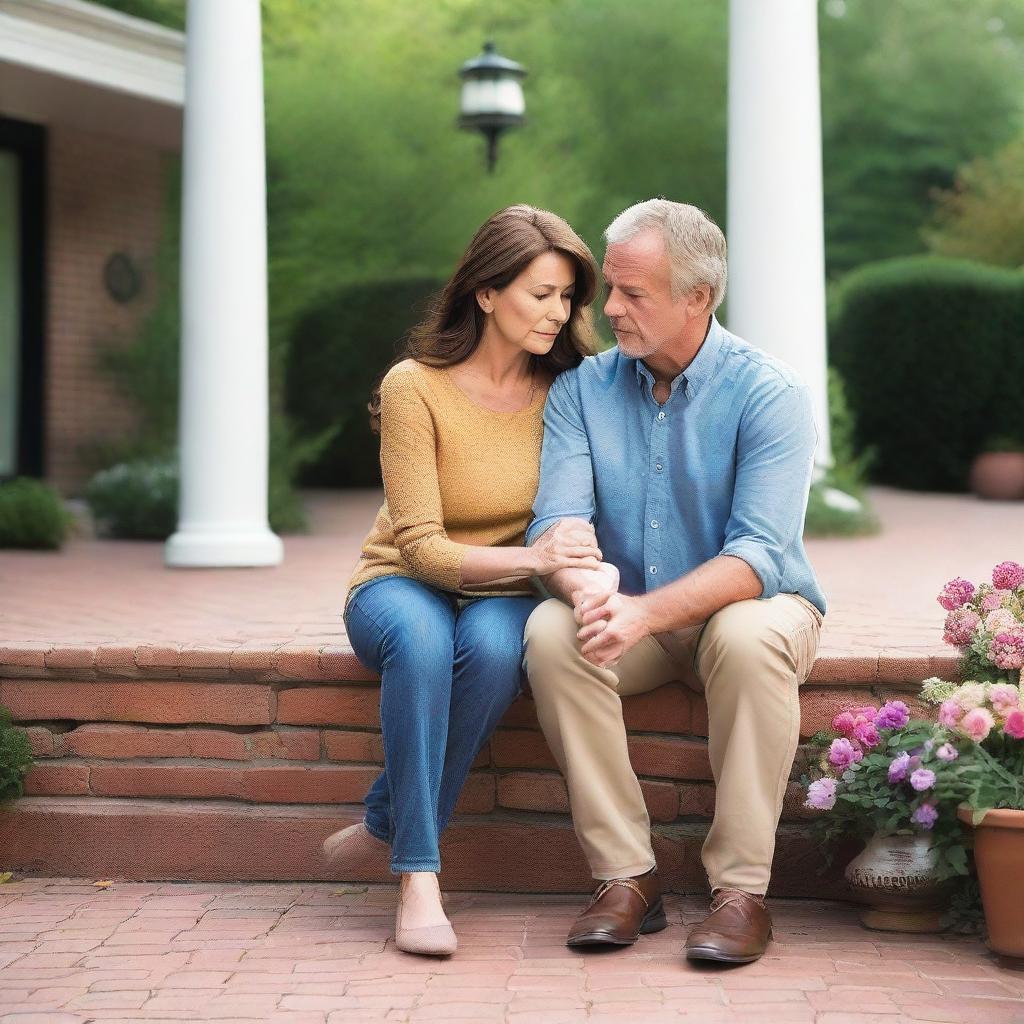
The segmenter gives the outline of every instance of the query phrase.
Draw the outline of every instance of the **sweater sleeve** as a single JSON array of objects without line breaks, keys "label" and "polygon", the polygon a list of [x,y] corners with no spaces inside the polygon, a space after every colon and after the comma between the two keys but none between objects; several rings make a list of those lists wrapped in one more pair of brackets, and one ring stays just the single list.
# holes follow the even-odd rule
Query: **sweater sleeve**
[{"label": "sweater sleeve", "polygon": [[381,383],[381,467],[387,506],[394,530],[396,547],[412,573],[423,582],[452,592],[460,588],[462,560],[468,546],[450,541],[444,528],[442,504],[438,479],[436,440],[433,416],[417,385],[415,370],[396,367]]}]

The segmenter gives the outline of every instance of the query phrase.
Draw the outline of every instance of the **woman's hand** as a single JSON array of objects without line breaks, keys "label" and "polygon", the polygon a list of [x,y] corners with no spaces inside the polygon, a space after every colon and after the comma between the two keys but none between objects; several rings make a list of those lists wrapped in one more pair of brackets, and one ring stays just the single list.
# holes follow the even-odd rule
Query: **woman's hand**
[{"label": "woman's hand", "polygon": [[530,549],[536,561],[534,575],[543,576],[567,568],[599,569],[603,555],[597,545],[594,527],[580,519],[563,519],[546,531]]}]

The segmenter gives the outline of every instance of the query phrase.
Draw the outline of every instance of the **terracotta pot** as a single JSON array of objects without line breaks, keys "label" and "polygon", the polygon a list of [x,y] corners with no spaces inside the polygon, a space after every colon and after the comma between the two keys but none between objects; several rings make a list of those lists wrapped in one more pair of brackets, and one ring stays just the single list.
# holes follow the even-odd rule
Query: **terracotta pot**
[{"label": "terracotta pot", "polygon": [[976,456],[970,469],[970,487],[975,494],[983,499],[1004,500],[1024,500],[1024,452],[985,452]]},{"label": "terracotta pot", "polygon": [[[986,922],[989,934],[988,944],[994,952],[1008,957],[1024,958],[1024,853],[1024,810],[996,809],[987,811],[980,825],[975,826],[974,858],[977,868]],[[958,812],[961,821],[971,825],[972,812],[967,808],[960,808]]]},{"label": "terracotta pot", "polygon": [[936,858],[929,836],[921,834],[907,835],[890,835],[876,834],[868,842],[863,852],[846,866],[845,876],[858,900],[868,906],[860,914],[862,925],[877,930],[927,933],[942,931],[942,918],[948,906],[953,883],[947,881],[939,882],[936,875]]}]

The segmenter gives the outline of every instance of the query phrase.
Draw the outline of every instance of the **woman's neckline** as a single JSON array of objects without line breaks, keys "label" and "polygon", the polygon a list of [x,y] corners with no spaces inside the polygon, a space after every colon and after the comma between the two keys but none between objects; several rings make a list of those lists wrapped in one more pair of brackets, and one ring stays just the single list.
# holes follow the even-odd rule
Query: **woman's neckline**
[{"label": "woman's neckline", "polygon": [[455,391],[463,400],[477,410],[496,416],[509,417],[518,416],[533,411],[539,402],[543,402],[547,391],[547,385],[538,379],[529,403],[521,408],[513,410],[498,410],[482,404],[470,396],[456,381],[449,371],[449,367],[437,367],[449,387]]}]

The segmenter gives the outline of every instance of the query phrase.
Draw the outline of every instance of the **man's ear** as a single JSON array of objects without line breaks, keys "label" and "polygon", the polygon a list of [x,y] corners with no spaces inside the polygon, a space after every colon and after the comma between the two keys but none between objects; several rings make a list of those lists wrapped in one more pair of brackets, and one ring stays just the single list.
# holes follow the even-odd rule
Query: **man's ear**
[{"label": "man's ear", "polygon": [[692,290],[686,304],[686,314],[690,319],[701,317],[706,315],[711,304],[712,292],[710,285],[706,284],[699,284]]},{"label": "man's ear", "polygon": [[493,301],[494,289],[489,287],[487,288],[477,289],[475,293],[476,300],[479,306],[484,313],[492,313],[494,306]]}]

